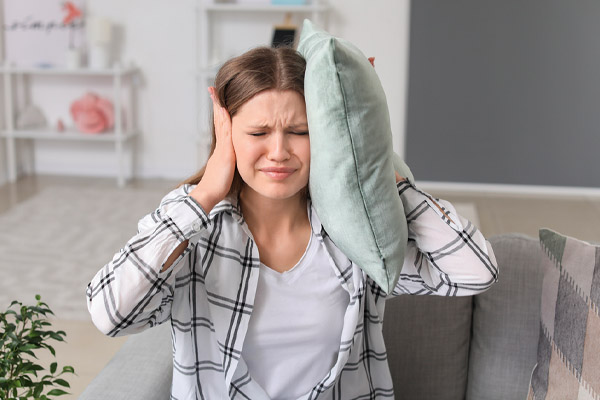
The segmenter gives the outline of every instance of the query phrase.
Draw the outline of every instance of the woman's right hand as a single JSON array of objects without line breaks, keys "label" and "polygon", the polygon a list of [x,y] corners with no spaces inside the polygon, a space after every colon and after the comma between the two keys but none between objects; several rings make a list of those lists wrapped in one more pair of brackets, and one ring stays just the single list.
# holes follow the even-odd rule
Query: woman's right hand
[{"label": "woman's right hand", "polygon": [[216,143],[215,150],[208,160],[203,177],[196,187],[190,194],[203,208],[207,214],[217,203],[224,199],[229,192],[233,180],[236,164],[236,157],[232,141],[232,127],[231,118],[227,110],[219,104],[214,86],[208,88],[213,104],[213,118],[215,127]]}]

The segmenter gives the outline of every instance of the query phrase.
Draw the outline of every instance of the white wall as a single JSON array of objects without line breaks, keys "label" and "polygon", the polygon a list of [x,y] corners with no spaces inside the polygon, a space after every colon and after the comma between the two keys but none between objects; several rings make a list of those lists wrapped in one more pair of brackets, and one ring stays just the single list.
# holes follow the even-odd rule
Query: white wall
[{"label": "white wall", "polygon": [[[5,146],[4,140],[0,140],[0,185],[6,184],[7,179],[8,171],[7,173]],[[0,81],[0,110],[4,110],[4,83],[2,78]],[[0,59],[3,59],[4,49],[3,31],[4,30],[0,29]],[[0,21],[3,21],[3,2],[4,1],[0,0]],[[0,130],[4,125],[3,112],[0,112]]]},{"label": "white wall", "polygon": [[[138,143],[138,154],[135,164],[135,173],[142,177],[159,177],[181,179],[193,173],[204,161],[204,152],[196,138],[195,89],[195,0],[174,1],[164,0],[88,0],[87,14],[109,17],[118,27],[118,52],[124,64],[133,63],[142,69],[143,78],[138,97],[138,123],[143,134]],[[394,135],[395,150],[403,155],[407,73],[409,0],[330,0],[332,10],[328,18],[330,32],[353,42],[367,55],[376,57],[376,67],[387,95]],[[92,146],[76,143],[50,143],[38,141],[35,146],[36,171],[40,173],[55,173],[110,176],[116,170],[111,146]],[[52,125],[59,117],[68,120],[68,103],[85,92],[88,82],[61,80],[53,82],[46,79],[34,81],[33,99],[45,112]],[[110,87],[107,82],[95,80],[89,87],[103,93],[110,94]],[[247,35],[247,31],[230,32],[233,39]],[[264,37],[257,37],[256,45],[262,44]],[[0,166],[0,183],[4,168]],[[6,159],[2,152],[0,160]]]}]

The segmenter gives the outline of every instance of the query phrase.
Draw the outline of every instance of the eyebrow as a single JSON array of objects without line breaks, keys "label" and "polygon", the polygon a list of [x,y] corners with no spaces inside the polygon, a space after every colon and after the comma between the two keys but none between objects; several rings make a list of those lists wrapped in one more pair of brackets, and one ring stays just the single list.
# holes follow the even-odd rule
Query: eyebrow
[{"label": "eyebrow", "polygon": [[[289,130],[302,129],[307,129],[308,127],[308,123],[299,123],[297,124],[292,124],[285,127],[285,128]],[[256,130],[264,130],[271,129],[270,125],[264,124],[260,124],[262,125],[252,125],[248,127],[249,129]]]}]

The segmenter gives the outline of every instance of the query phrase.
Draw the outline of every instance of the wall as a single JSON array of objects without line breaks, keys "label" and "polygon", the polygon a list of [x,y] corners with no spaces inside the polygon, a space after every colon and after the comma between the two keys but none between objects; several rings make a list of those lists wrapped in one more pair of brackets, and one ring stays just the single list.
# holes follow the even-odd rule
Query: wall
[{"label": "wall", "polygon": [[410,75],[407,126],[407,159],[417,179],[430,181],[593,187],[600,187],[598,150],[600,146],[600,112],[600,81],[597,77],[600,70],[600,3],[590,0],[567,2],[557,0],[541,1],[487,1],[461,0],[450,2],[439,0],[421,0],[413,3],[411,13]]},{"label": "wall", "polygon": [[[5,146],[4,140],[0,140],[0,186],[7,182],[7,177],[8,173],[7,171],[5,151],[6,151]],[[0,110],[4,110],[4,83],[2,78],[0,81]],[[0,29],[0,58],[1,60],[4,53],[4,43],[2,35],[4,30]],[[3,2],[4,1],[0,0],[0,21],[3,21]],[[0,112],[0,129],[4,126],[3,113],[4,112]]]},{"label": "wall", "polygon": [[[87,13],[109,17],[118,27],[118,51],[124,64],[133,63],[141,68],[143,76],[138,98],[138,113],[142,136],[138,142],[138,156],[135,162],[135,173],[142,177],[160,177],[180,179],[194,172],[204,161],[204,149],[196,134],[195,75],[195,0],[172,1],[164,0],[146,1],[88,0]],[[377,0],[369,2],[354,0],[331,0],[332,11],[329,17],[330,32],[356,43],[368,56],[375,56],[377,69],[388,97],[396,152],[403,153],[404,115],[405,111],[409,1]],[[52,143],[37,141],[35,147],[35,170],[40,173],[56,173],[110,176],[115,169],[113,151],[110,145],[94,147],[78,143]],[[84,92],[81,83],[66,79],[38,79],[32,82],[34,89],[33,98],[43,108],[53,125],[59,117],[68,120],[68,103]],[[242,21],[251,17],[244,16],[227,36],[235,40],[249,35]],[[111,94],[108,82],[96,80],[90,87],[102,94]],[[257,33],[251,47],[264,43],[264,35]]]}]

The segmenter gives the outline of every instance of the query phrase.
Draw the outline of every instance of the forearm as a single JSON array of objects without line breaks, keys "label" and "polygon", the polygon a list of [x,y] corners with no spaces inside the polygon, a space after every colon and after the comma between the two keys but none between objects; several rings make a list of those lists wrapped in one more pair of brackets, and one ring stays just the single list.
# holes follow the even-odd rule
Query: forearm
[{"label": "forearm", "polygon": [[408,182],[399,182],[398,187],[405,209],[409,232],[409,241],[400,281],[397,291],[418,294],[467,295],[478,293],[485,290],[498,279],[497,264],[491,247],[478,229],[467,220],[458,215],[452,204],[443,200],[438,200],[418,189]]},{"label": "forearm", "polygon": [[161,272],[163,272],[169,269],[174,262],[183,254],[184,250],[188,247],[189,243],[189,240],[184,240],[186,241],[181,242],[179,246],[174,250],[163,265]]},{"label": "forearm", "polygon": [[163,321],[168,317],[174,289],[174,279],[178,268],[170,268],[179,259],[184,259],[189,243],[189,238],[206,225],[206,221],[198,217],[199,208],[189,197],[177,194],[167,196],[156,211],[143,219],[140,224],[140,232],[132,238],[128,242],[96,275],[88,285],[87,294],[88,308],[95,324],[104,333],[112,336],[139,331],[146,327]]}]

